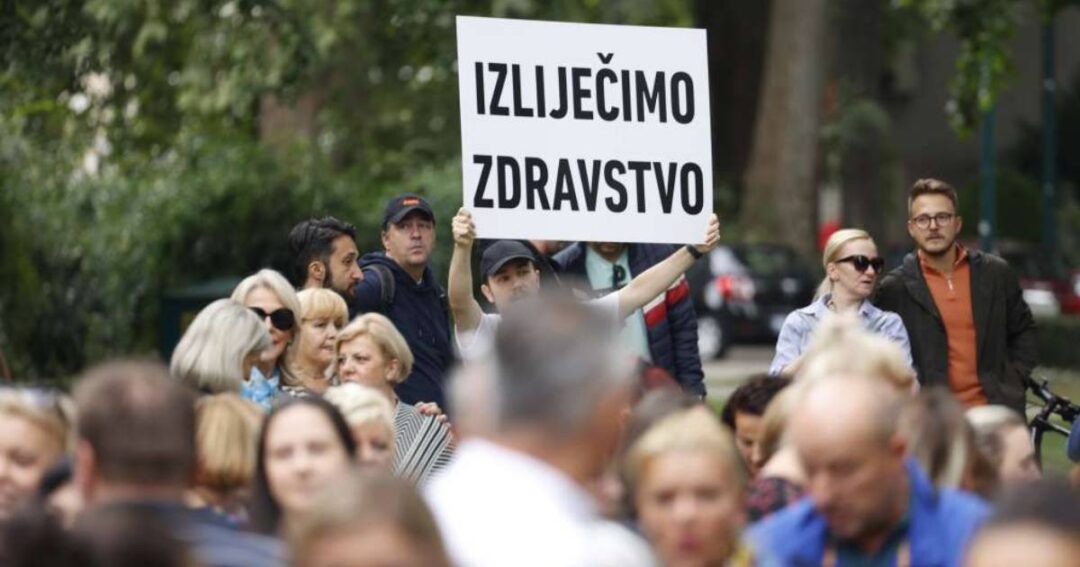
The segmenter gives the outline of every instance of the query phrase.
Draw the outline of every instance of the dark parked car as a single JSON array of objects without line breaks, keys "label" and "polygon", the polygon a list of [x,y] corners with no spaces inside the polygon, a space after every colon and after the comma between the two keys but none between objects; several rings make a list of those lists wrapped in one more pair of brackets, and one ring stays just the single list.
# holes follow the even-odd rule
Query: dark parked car
[{"label": "dark parked car", "polygon": [[703,360],[723,356],[733,341],[764,341],[775,340],[786,316],[792,311],[811,302],[817,283],[811,271],[791,248],[773,244],[733,244],[720,246],[711,252],[707,260],[699,262],[686,274],[690,283],[699,325],[699,347]]}]

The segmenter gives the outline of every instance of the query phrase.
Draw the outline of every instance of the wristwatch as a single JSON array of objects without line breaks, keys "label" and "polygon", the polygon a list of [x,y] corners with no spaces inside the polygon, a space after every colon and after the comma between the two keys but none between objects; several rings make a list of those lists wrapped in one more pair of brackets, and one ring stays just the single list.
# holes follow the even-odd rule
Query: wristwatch
[{"label": "wristwatch", "polygon": [[690,253],[695,260],[702,258],[704,254],[698,250],[695,246],[688,244],[684,246],[689,253]]}]

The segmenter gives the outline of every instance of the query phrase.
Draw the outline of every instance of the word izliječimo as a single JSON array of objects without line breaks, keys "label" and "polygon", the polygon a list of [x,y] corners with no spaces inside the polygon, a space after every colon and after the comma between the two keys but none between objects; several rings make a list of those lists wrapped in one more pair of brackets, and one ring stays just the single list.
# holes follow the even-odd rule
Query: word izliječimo
[{"label": "word izlije\u010dimo", "polygon": [[[694,81],[687,72],[677,71],[669,74],[663,71],[650,72],[622,69],[557,66],[554,70],[538,65],[532,67],[533,84],[523,87],[523,77],[531,71],[522,65],[497,62],[475,62],[476,112],[481,115],[561,119],[645,122],[648,114],[661,123],[667,123],[671,119],[680,124],[689,124],[695,117]],[[550,81],[557,81],[557,87],[550,105],[545,85]],[[602,64],[607,65],[613,60],[614,54],[597,53]],[[532,92],[527,96],[525,87]]]}]

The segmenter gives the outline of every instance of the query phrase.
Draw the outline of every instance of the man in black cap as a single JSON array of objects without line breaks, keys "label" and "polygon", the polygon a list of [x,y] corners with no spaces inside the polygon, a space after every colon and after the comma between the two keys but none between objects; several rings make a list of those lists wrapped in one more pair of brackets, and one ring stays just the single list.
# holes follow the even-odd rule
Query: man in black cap
[{"label": "man in black cap", "polygon": [[388,317],[405,338],[414,356],[413,368],[409,377],[395,388],[398,396],[404,403],[434,402],[445,408],[443,381],[453,362],[449,316],[445,290],[436,282],[428,263],[434,244],[435,215],[426,200],[416,194],[406,194],[391,199],[384,210],[381,236],[384,252],[368,253],[359,260],[364,276],[355,288],[355,307],[361,312],[378,312]]},{"label": "man in black cap", "polygon": [[[501,318],[498,314],[485,314],[472,294],[471,254],[476,231],[470,212],[462,207],[452,221],[454,248],[450,266],[448,287],[450,308],[454,317],[457,345],[462,358],[467,361],[482,357],[491,347],[495,331]],[[704,245],[681,247],[665,259],[631,280],[625,287],[593,300],[595,306],[610,312],[613,325],[621,325],[625,318],[663,292],[692,266],[696,259],[716,247],[719,241],[719,222],[714,214],[710,221]],[[540,276],[535,255],[523,243],[512,240],[500,240],[490,245],[481,255],[482,294],[500,313],[516,301],[536,295],[540,288]]]}]

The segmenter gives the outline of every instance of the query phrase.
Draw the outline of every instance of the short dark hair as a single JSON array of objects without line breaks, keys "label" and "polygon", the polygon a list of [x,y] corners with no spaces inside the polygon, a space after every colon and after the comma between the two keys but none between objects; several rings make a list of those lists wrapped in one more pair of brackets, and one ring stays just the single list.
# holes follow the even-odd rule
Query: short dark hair
[{"label": "short dark hair", "polygon": [[338,409],[332,404],[319,396],[305,396],[289,399],[274,407],[264,420],[257,441],[257,459],[251,499],[252,527],[258,532],[269,535],[277,535],[282,513],[280,505],[274,498],[270,488],[266,465],[268,433],[271,423],[287,409],[302,405],[311,407],[323,413],[329,420],[350,461],[355,461],[357,446],[347,422]]},{"label": "short dark hair", "polygon": [[98,470],[102,478],[112,482],[186,486],[191,480],[195,462],[195,435],[194,398],[191,392],[169,377],[167,369],[160,363],[144,361],[124,360],[106,363],[92,368],[84,374],[75,387],[74,394],[77,410],[77,429],[79,438],[92,448]]},{"label": "short dark hair", "polygon": [[737,413],[741,413],[759,416],[763,415],[770,401],[782,390],[791,383],[790,379],[784,377],[765,374],[758,374],[750,377],[735,390],[722,410],[721,419],[730,429],[735,430],[735,417]]},{"label": "short dark hair", "polygon": [[952,203],[955,211],[959,211],[958,196],[956,190],[946,182],[932,178],[918,179],[910,189],[908,203],[909,214],[915,199],[920,196],[929,194],[946,196]]},{"label": "short dark hair", "polygon": [[1035,482],[1019,485],[1006,490],[997,500],[995,510],[985,526],[995,527],[1019,524],[1034,524],[1068,534],[1075,538],[1080,536],[1080,493],[1070,487],[1064,479],[1046,478]]},{"label": "short dark hair", "polygon": [[319,219],[309,219],[301,222],[294,226],[289,235],[289,250],[292,261],[294,284],[298,287],[302,286],[308,277],[308,266],[312,260],[318,260],[327,265],[333,248],[333,241],[342,236],[348,236],[355,241],[356,235],[356,229],[353,225],[330,216]]}]

